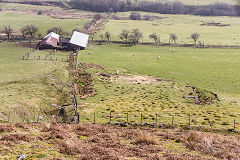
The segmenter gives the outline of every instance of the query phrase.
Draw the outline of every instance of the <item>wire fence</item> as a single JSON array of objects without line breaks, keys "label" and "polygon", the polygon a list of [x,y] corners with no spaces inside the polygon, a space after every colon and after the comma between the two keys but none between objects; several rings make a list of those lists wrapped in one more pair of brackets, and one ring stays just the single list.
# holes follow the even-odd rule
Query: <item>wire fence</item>
[{"label": "wire fence", "polygon": [[220,123],[218,124],[210,119],[206,119],[202,124],[202,118],[195,115],[187,114],[181,115],[173,114],[168,116],[159,114],[158,113],[152,114],[145,113],[141,112],[134,112],[136,113],[128,112],[120,112],[116,113],[111,111],[102,113],[96,112],[89,114],[79,111],[79,121],[75,121],[75,114],[73,113],[69,115],[63,114],[59,114],[52,116],[46,115],[42,110],[37,113],[33,114],[28,114],[25,112],[21,114],[13,111],[12,112],[4,113],[5,117],[4,119],[0,120],[5,123],[39,123],[46,122],[50,123],[53,121],[60,123],[83,123],[106,124],[110,124],[122,126],[132,125],[135,126],[144,126],[160,128],[167,128],[178,127],[190,129],[190,128],[201,129],[218,130],[233,131],[238,132],[240,129],[239,123],[240,121],[237,117],[229,119],[229,123]]}]

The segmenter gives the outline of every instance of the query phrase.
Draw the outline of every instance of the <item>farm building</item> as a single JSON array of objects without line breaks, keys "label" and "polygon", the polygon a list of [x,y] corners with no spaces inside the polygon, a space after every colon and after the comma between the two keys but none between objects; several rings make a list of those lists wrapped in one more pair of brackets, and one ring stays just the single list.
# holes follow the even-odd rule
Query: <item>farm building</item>
[{"label": "farm building", "polygon": [[37,45],[37,48],[41,49],[39,50],[44,49],[52,49],[58,47],[59,41],[60,36],[57,34],[52,32],[50,33],[43,38]]},{"label": "farm building", "polygon": [[71,38],[70,43],[74,45],[75,45],[76,48],[81,49],[81,50],[86,48],[87,47],[89,35],[85,34],[75,31],[74,32]]},{"label": "farm building", "polygon": [[82,50],[86,48],[87,47],[89,35],[84,34],[79,32],[74,31],[73,35],[72,35],[71,39],[66,39],[68,38],[62,39],[59,38],[60,36],[52,32],[50,33],[46,36],[37,44],[37,48],[41,50],[42,49],[57,49],[69,51]]}]

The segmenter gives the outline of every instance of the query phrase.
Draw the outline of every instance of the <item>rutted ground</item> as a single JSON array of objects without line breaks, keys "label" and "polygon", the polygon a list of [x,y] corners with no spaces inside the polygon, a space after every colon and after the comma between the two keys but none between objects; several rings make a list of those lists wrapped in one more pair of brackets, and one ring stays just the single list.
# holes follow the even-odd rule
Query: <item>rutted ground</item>
[{"label": "rutted ground", "polygon": [[240,154],[239,155],[240,142],[237,136],[205,133],[189,131],[185,131],[178,129],[157,129],[129,127],[126,128],[109,125],[83,124],[69,125],[71,124],[0,124],[0,150],[1,158],[10,159],[15,159],[19,155],[27,155],[27,158],[32,159],[40,158],[47,159],[86,159],[90,160],[99,159],[107,159],[111,160],[124,159],[152,159],[156,160],[161,159],[196,159],[200,160],[213,159],[238,159]]}]

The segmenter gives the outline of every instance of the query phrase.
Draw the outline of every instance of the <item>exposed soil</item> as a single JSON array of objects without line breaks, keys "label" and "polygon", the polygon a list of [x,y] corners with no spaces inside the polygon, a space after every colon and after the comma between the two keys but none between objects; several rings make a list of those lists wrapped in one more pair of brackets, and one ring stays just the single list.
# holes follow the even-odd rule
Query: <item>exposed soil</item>
[{"label": "exposed soil", "polygon": [[85,71],[87,70],[85,69],[93,68],[97,69],[101,69],[105,68],[100,65],[94,64],[93,63],[89,64],[84,63],[80,63],[76,72],[76,78],[75,89],[76,93],[84,99],[90,96],[93,96],[97,94],[96,90],[94,89],[94,85],[93,76]]},{"label": "exposed soil", "polygon": [[140,84],[151,84],[156,83],[161,81],[165,81],[163,80],[161,80],[154,77],[149,76],[133,75],[126,76],[124,75],[119,75],[111,77],[111,81],[121,81],[129,83]]},{"label": "exposed soil", "polygon": [[190,92],[189,94],[194,100],[195,104],[203,105],[207,105],[212,104],[215,102],[219,101],[218,95],[210,91],[202,89],[192,86],[187,86],[185,87],[191,88],[193,92]]}]

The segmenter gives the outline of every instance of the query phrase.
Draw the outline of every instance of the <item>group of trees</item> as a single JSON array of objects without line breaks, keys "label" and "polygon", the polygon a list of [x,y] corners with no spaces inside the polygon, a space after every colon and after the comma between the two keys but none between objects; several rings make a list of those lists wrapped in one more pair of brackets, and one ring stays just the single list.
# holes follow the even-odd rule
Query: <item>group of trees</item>
[{"label": "group of trees", "polygon": [[[83,10],[87,10],[101,12],[116,12],[133,11],[137,11],[152,12],[166,14],[191,14],[195,15],[214,16],[236,16],[240,15],[240,7],[237,5],[232,5],[225,3],[217,3],[206,5],[197,6],[193,5],[184,5],[182,2],[178,1],[172,1],[166,0],[162,1],[134,0],[79,0],[71,0],[69,3],[72,8]],[[135,14],[134,18],[139,18],[139,16]]]},{"label": "group of trees", "polygon": [[[40,34],[39,32],[39,28],[37,26],[30,24],[32,25],[27,25],[21,28],[20,31],[22,37],[26,39],[29,39],[30,43],[31,43],[33,39],[38,38],[42,38],[41,32]],[[71,35],[63,29],[63,28],[59,26],[57,27],[53,27],[47,30],[47,34],[51,32],[53,32],[59,35],[61,36],[59,37],[67,36]],[[13,28],[9,25],[6,25],[1,32],[5,34],[6,34],[8,40],[10,41],[13,37],[14,32]],[[75,30],[74,28],[73,32]]]},{"label": "group of trees", "polygon": [[128,42],[129,41],[135,44],[139,42],[139,40],[143,37],[143,33],[138,30],[140,29],[133,29],[132,31],[126,30],[122,30],[122,31],[119,36],[119,38],[123,40],[124,41]]},{"label": "group of trees", "polygon": [[[134,44],[138,43],[141,38],[143,38],[143,33],[138,30],[140,29],[134,29],[131,31],[125,29],[120,33],[119,38],[122,40],[126,42],[132,42]],[[105,34],[100,34],[100,37],[101,41],[108,40],[106,41],[110,41],[111,37],[111,33],[109,32],[105,32]],[[160,37],[157,33],[153,33],[149,35],[149,38],[153,40],[156,43],[160,43]],[[190,36],[190,37],[194,42],[195,46],[197,43],[198,38],[199,40],[200,34],[196,33],[192,33]],[[169,40],[177,44],[178,36],[176,34],[172,33],[170,34],[169,35]]]},{"label": "group of trees", "polygon": [[[24,38],[29,37],[30,41],[31,42],[33,38],[34,38],[38,35],[39,37],[39,28],[37,26],[33,25],[27,25],[22,28],[20,30],[21,33]],[[9,25],[5,26],[4,27],[4,28],[2,32],[6,34],[7,35],[7,39],[10,40],[12,37],[14,32],[13,28]]]}]

